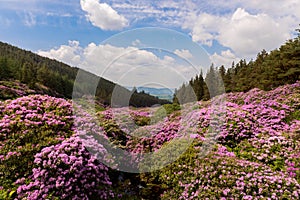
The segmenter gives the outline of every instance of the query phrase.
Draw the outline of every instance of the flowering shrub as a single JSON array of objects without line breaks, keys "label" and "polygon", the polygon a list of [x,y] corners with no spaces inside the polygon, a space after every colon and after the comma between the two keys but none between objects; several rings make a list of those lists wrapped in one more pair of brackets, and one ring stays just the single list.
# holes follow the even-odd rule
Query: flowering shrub
[{"label": "flowering shrub", "polygon": [[[300,121],[296,114],[300,99],[295,93],[300,91],[300,83],[279,88],[274,91],[266,92],[255,89],[247,93],[228,94],[224,119],[216,121],[213,117],[214,110],[208,105],[195,110],[191,111],[191,119],[195,120],[198,128],[197,135],[192,145],[181,158],[174,163],[159,171],[146,175],[142,175],[144,181],[159,185],[164,188],[162,199],[243,199],[259,199],[263,198],[282,199],[298,199],[300,194],[299,176],[300,168],[299,129]],[[211,154],[202,159],[201,147],[210,131],[209,126],[218,123],[220,129],[216,137],[217,143]],[[159,156],[154,163],[163,162]],[[177,149],[180,149],[180,144],[177,144]]]},{"label": "flowering shrub", "polygon": [[37,166],[33,169],[33,173],[30,184],[21,185],[17,190],[19,199],[25,197],[32,200],[59,197],[59,199],[107,199],[114,194],[108,189],[111,183],[107,173],[108,169],[86,150],[78,137],[73,137],[57,145],[44,148],[40,153],[36,154],[34,162]]},{"label": "flowering shrub", "polygon": [[[294,179],[281,172],[274,171],[266,165],[239,159],[231,156],[221,156],[216,154],[212,154],[203,159],[196,159],[189,162],[181,162],[184,160],[180,160],[175,164],[170,165],[160,174],[160,178],[165,184],[168,187],[161,197],[163,199],[203,199],[207,198],[226,199],[260,199],[265,198],[280,199],[284,198],[289,199],[298,199],[300,192],[300,184]],[[184,156],[192,157],[191,150],[188,155]]]},{"label": "flowering shrub", "polygon": [[256,104],[260,103],[273,102],[282,103],[291,106],[299,106],[299,97],[300,85],[300,81],[299,81],[295,83],[294,84],[281,86],[273,90],[268,92],[255,88],[246,93],[242,92],[236,93],[230,93],[226,94],[226,98],[231,102],[232,102],[236,103],[240,105],[247,104]]},{"label": "flowering shrub", "polygon": [[71,105],[68,101],[48,96],[36,95],[32,95],[12,100],[8,100],[0,104],[0,156],[0,184],[5,188],[11,188],[11,184],[19,178],[28,177],[33,166],[34,155],[42,149],[43,147],[55,144],[68,137],[73,133],[72,129],[73,119]]},{"label": "flowering shrub", "polygon": [[[53,198],[74,199],[99,199],[112,198],[113,194],[109,188],[111,184],[108,174],[108,168],[103,165],[99,161],[103,161],[110,162],[105,148],[88,136],[92,133],[96,133],[101,135],[105,141],[108,139],[105,135],[103,128],[92,122],[88,115],[83,115],[73,116],[72,110],[72,106],[67,100],[46,96],[34,95],[0,103],[1,115],[1,124],[4,129],[0,129],[2,142],[0,147],[1,157],[1,187],[1,195],[4,198],[13,198],[18,192],[18,198],[37,199]],[[96,153],[93,157],[86,147]],[[18,187],[17,193],[13,187]],[[98,161],[97,158],[103,158]],[[72,138],[67,139],[72,135]]]},{"label": "flowering shrub", "polygon": [[153,152],[159,149],[164,143],[169,141],[176,137],[178,137],[177,133],[180,125],[179,121],[168,121],[168,118],[164,123],[160,123],[153,125],[147,127],[139,130],[133,137],[131,137],[126,146],[130,151],[134,153],[138,153]]},{"label": "flowering shrub", "polygon": [[276,171],[286,171],[289,177],[296,178],[299,183],[300,177],[300,147],[299,140],[295,138],[292,131],[288,133],[284,133],[280,136],[276,136],[260,135],[257,137],[241,143],[235,148],[233,150],[238,157],[246,159],[252,161],[263,163],[269,166]]},{"label": "flowering shrub", "polygon": [[150,117],[150,113],[146,111],[132,111],[131,110],[130,115],[134,121],[136,125],[140,126],[149,125],[151,120]]},{"label": "flowering shrub", "polygon": [[16,81],[0,81],[0,99],[5,99],[3,100],[10,99],[23,96],[25,95],[34,94],[35,92],[36,91],[32,90],[26,85]]},{"label": "flowering shrub", "polygon": [[[122,108],[98,109],[95,117],[90,111],[95,109],[86,106],[87,112],[81,112],[79,108],[74,116],[70,102],[62,99],[39,95],[34,95],[0,103],[0,198],[55,199],[103,199],[122,198],[186,199],[298,199],[300,194],[300,110],[300,82],[290,85],[286,85],[267,92],[255,89],[245,93],[232,93],[222,95],[226,99],[224,108],[214,107],[214,100],[187,104],[181,106],[169,105],[167,107],[135,109]],[[117,172],[118,169],[138,167],[134,170],[155,169],[162,165],[167,166],[159,170],[137,175]],[[178,152],[184,152],[173,164],[167,161]],[[143,157],[142,154],[152,152],[153,157]],[[123,157],[118,154],[117,148],[124,150]],[[107,163],[110,168],[102,164]]]}]

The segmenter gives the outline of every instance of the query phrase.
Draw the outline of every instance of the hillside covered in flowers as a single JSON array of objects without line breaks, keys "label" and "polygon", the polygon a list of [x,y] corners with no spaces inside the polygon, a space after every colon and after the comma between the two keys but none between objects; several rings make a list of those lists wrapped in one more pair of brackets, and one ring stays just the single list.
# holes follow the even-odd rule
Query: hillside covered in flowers
[{"label": "hillside covered in flowers", "polygon": [[[300,81],[293,84],[281,86],[268,92],[257,89],[253,89],[247,92],[229,93],[218,96],[208,101],[195,102],[182,105],[168,104],[160,107],[144,108],[109,108],[97,109],[95,113],[69,100],[37,94],[32,94],[31,90],[22,97],[0,101],[0,199],[201,199],[299,199],[300,187]],[[213,107],[221,98],[223,107]],[[124,156],[115,153],[115,149],[123,150]],[[175,160],[165,161],[173,155],[178,155]],[[153,153],[151,157],[144,156],[148,153]]]}]

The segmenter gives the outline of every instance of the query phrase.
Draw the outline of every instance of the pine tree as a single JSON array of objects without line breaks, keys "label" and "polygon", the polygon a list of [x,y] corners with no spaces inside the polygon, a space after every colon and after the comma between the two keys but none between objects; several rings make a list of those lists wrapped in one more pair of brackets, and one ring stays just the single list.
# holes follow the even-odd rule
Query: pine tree
[{"label": "pine tree", "polygon": [[33,88],[36,82],[36,76],[34,68],[32,64],[31,63],[25,62],[22,67],[21,72],[21,82],[28,84],[29,87],[32,88]]},{"label": "pine tree", "polygon": [[206,75],[205,80],[206,83],[208,88],[209,94],[211,98],[217,95],[218,93],[218,80],[219,82],[216,72],[216,70],[213,64],[212,64],[209,69],[209,70]]},{"label": "pine tree", "polygon": [[0,80],[2,80],[10,78],[10,70],[8,64],[7,58],[0,58]]}]

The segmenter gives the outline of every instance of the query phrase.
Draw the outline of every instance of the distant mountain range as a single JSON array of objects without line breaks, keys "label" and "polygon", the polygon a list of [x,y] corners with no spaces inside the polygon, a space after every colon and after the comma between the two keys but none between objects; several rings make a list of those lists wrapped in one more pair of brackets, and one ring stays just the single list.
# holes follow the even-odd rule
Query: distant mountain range
[{"label": "distant mountain range", "polygon": [[[168,100],[172,101],[174,92],[176,90],[173,88],[160,88],[144,87],[136,87],[137,91],[140,92],[144,91],[146,93],[159,98],[162,99]],[[125,87],[129,90],[131,90],[135,87]]]}]

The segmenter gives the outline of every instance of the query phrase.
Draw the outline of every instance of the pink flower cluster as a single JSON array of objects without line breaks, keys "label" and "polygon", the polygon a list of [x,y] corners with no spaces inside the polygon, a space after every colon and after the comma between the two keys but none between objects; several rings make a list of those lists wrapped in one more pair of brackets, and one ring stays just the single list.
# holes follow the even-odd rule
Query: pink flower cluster
[{"label": "pink flower cluster", "polygon": [[[178,131],[180,127],[180,116],[175,119],[169,120],[169,118],[166,118],[162,123],[158,123],[153,125],[150,125],[142,129],[141,128],[139,133],[140,135],[138,135],[130,137],[128,142],[127,143],[126,147],[133,153],[138,153],[153,152],[159,149],[165,143],[175,138],[182,136],[178,134]],[[143,133],[144,131],[144,135],[142,133]]]},{"label": "pink flower cluster", "polygon": [[55,197],[59,197],[62,199],[89,199],[93,198],[107,199],[114,194],[108,189],[111,184],[108,174],[108,170],[106,166],[98,162],[98,160],[87,151],[82,144],[80,139],[77,137],[71,137],[71,138],[57,145],[44,148],[40,153],[36,154],[34,162],[37,166],[37,167],[33,169],[32,181],[28,184],[21,185],[17,190],[19,199],[25,197],[28,199],[34,200],[51,198],[51,196]]},{"label": "pink flower cluster", "polygon": [[[203,159],[200,156],[197,160],[197,154],[201,154],[197,146],[191,146],[192,150],[180,160],[160,172],[160,179],[163,184],[169,186],[161,196],[162,199],[208,199],[212,198],[221,199],[298,199],[300,195],[300,187],[299,183],[300,179],[300,153],[299,133],[300,116],[298,113],[300,106],[300,82],[280,87],[272,91],[266,92],[258,89],[254,89],[246,93],[233,93],[223,96],[227,98],[226,107],[226,111],[222,119],[216,120],[213,116],[213,109],[209,106],[204,106],[198,110],[194,110],[194,118],[198,119],[198,133],[201,137],[200,143],[209,133],[210,129],[209,127],[219,123],[219,133],[215,135],[218,142],[216,150]],[[187,163],[188,157],[196,158],[196,159]]]},{"label": "pink flower cluster", "polygon": [[26,133],[28,129],[40,127],[45,126],[51,126],[52,131],[61,131],[68,130],[72,127],[66,125],[73,120],[72,110],[71,103],[62,99],[60,99],[48,96],[38,95],[33,95],[31,96],[27,96],[13,100],[6,100],[0,108],[1,109],[0,116],[0,136],[4,137],[8,137],[12,132],[15,134],[22,134]]},{"label": "pink flower cluster", "polygon": [[6,187],[12,187],[6,184],[15,182],[19,178],[28,176],[33,166],[34,155],[44,147],[56,144],[73,134],[73,121],[74,117],[72,113],[72,107],[69,101],[48,96],[38,95],[31,95],[12,100],[7,100],[3,102],[0,102],[0,151],[0,169],[9,169],[2,172],[0,178],[0,182]]},{"label": "pink flower cluster", "polygon": [[[165,189],[161,199],[254,199],[298,199],[300,194],[300,145],[299,141],[300,135],[300,81],[294,84],[283,86],[268,92],[254,89],[246,93],[231,93],[223,96],[226,100],[224,110],[218,110],[213,105],[214,99],[208,102],[181,106],[184,109],[170,115],[161,115],[159,121],[151,121],[154,116],[153,108],[128,111],[124,108],[116,109],[108,109],[100,114],[93,115],[87,112],[82,112],[79,106],[73,114],[73,106],[69,101],[48,96],[34,95],[0,102],[0,167],[13,170],[1,172],[0,177],[1,185],[9,180],[17,186],[18,198],[37,199],[49,199],[58,197],[62,199],[109,199],[116,195],[111,190],[112,183],[109,175],[109,170],[104,164],[114,169],[132,166],[130,162],[137,163],[140,158],[136,155],[157,151],[174,139],[186,137],[194,141],[186,153],[175,162],[160,170],[155,178]],[[202,153],[200,147],[207,141],[214,141],[212,151],[204,158],[198,155]],[[116,146],[128,153],[123,158],[115,151]],[[28,163],[29,168],[22,167],[23,163]],[[159,163],[161,158],[157,156],[155,163]],[[178,149],[184,144],[176,143]],[[3,189],[9,188],[6,184]]]},{"label": "pink flower cluster", "polygon": [[13,81],[15,82],[7,81],[0,81],[0,99],[7,99],[20,97],[22,96],[37,93],[33,90],[29,89],[29,87],[25,84],[19,83],[21,82]]},{"label": "pink flower cluster", "polygon": [[297,199],[300,194],[300,186],[298,182],[283,172],[274,171],[269,167],[265,165],[240,159],[236,157],[232,157],[225,155],[220,156],[220,155],[213,154],[202,160],[195,160],[193,166],[189,163],[185,163],[185,165],[179,165],[176,169],[173,165],[171,170],[164,173],[162,178],[167,185],[172,185],[175,180],[178,185],[168,190],[162,195],[162,199],[172,199],[176,198],[181,199],[204,199],[208,198],[225,199],[259,199],[268,198],[279,199],[284,197],[288,199]]}]

